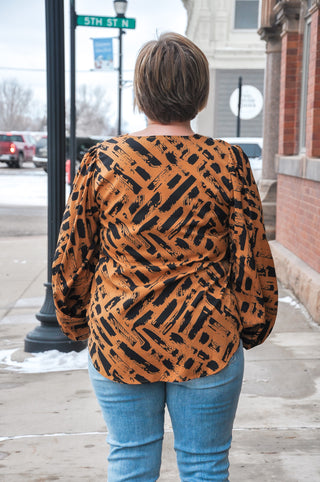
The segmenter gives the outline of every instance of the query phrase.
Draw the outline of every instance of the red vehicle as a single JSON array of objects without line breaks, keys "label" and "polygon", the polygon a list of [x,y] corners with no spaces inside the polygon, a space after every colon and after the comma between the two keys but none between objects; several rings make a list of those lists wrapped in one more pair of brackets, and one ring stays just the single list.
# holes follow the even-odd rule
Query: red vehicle
[{"label": "red vehicle", "polygon": [[35,154],[35,142],[31,135],[22,133],[8,133],[0,132],[0,161],[6,162],[9,167],[15,168],[19,168],[23,167],[23,163],[27,161],[32,161]]}]

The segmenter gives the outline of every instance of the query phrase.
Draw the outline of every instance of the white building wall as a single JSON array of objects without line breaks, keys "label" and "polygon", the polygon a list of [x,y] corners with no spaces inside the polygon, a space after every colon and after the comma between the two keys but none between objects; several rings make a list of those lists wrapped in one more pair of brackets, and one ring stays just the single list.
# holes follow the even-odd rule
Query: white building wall
[{"label": "white building wall", "polygon": [[[221,128],[216,125],[218,121],[215,109],[216,98],[219,93],[217,89],[216,74],[219,70],[224,71],[228,70],[236,72],[240,75],[244,71],[243,82],[246,83],[246,75],[251,83],[253,78],[260,78],[256,87],[263,92],[263,80],[265,64],[265,46],[256,30],[234,29],[235,13],[235,0],[182,0],[188,12],[188,22],[186,35],[202,49],[209,60],[210,72],[210,94],[207,107],[198,116],[193,126],[203,134],[216,137],[215,131],[221,132]],[[242,121],[244,131],[243,135],[250,135],[250,131],[255,130],[254,135],[257,135],[257,128],[262,136],[262,112],[250,128],[250,122]],[[256,70],[256,76],[248,75],[250,70]],[[235,133],[227,132],[225,136],[235,135]],[[220,83],[219,89],[221,89],[221,75],[219,75]],[[228,104],[225,109],[230,109]]]}]

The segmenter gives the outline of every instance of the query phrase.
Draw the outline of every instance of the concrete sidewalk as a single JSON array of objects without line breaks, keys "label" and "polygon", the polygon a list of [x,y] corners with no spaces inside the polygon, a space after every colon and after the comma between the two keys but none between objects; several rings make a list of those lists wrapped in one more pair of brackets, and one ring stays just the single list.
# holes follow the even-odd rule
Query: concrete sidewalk
[{"label": "concrete sidewalk", "polygon": [[[231,456],[230,481],[235,482],[269,482],[273,480],[280,482],[320,481],[320,377],[319,351],[320,341],[320,329],[308,317],[303,309],[286,289],[281,289],[279,314],[275,330],[266,343],[246,353],[245,379],[236,421]],[[89,481],[106,480],[106,459],[105,426],[85,370],[38,373],[23,373],[11,371],[4,363],[0,366],[1,382],[0,480],[5,482],[50,481]],[[34,315],[41,307],[45,293],[43,284],[46,280],[46,236],[0,238],[0,350],[17,349],[12,356],[23,359],[23,344],[25,335],[39,324]],[[168,416],[166,420],[161,482],[179,481],[173,448],[173,434]]]}]

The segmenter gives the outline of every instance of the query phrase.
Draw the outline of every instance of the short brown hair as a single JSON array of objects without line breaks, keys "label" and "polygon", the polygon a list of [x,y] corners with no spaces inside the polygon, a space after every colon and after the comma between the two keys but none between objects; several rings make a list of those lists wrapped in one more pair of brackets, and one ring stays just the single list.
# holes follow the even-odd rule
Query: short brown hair
[{"label": "short brown hair", "polygon": [[209,91],[209,70],[207,58],[201,50],[192,42],[184,36],[172,32],[163,34],[156,40],[147,42],[141,49],[138,55],[135,66],[134,81],[135,105],[151,120],[157,121],[163,124],[169,124],[174,121],[183,122],[193,119],[206,105]]}]

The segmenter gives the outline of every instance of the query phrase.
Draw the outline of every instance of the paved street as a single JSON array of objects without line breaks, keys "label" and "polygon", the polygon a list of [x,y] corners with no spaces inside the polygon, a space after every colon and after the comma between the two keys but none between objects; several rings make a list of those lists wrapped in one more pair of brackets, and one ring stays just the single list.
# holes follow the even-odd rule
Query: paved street
[{"label": "paved street", "polygon": [[[0,245],[0,383],[2,412],[0,434],[0,480],[5,482],[88,481],[106,480],[106,458],[105,427],[84,366],[71,371],[72,358],[66,361],[69,367],[60,371],[58,355],[51,354],[50,362],[54,371],[50,371],[39,355],[31,357],[31,361],[39,361],[39,369],[29,370],[30,360],[23,350],[24,336],[38,324],[35,315],[43,304],[46,276],[46,237],[41,231],[45,226],[45,203],[20,207],[8,198],[3,202],[1,189],[15,176],[21,189],[26,177],[34,191],[30,193],[31,200],[37,198],[39,185],[45,185],[46,177],[34,170],[6,173],[0,168],[0,200],[1,230]],[[320,369],[319,358],[320,330],[287,289],[281,287],[279,314],[274,332],[266,343],[246,353],[246,364],[244,384],[234,430],[234,438],[231,454],[230,482],[315,482],[320,480],[320,385]],[[179,482],[173,447],[173,436],[170,419],[166,418],[161,482]],[[13,220],[11,235],[2,225],[4,220]],[[27,196],[21,190],[16,195]]]},{"label": "paved street", "polygon": [[[47,175],[42,168],[35,168],[32,162],[25,163],[23,169],[14,169],[8,168],[6,164],[0,162],[0,237],[13,236],[22,236],[41,235],[47,233]],[[66,197],[69,192],[69,186],[66,186]]]},{"label": "paved street", "polygon": [[47,232],[47,209],[43,206],[15,206],[10,205],[6,206],[0,206],[0,237],[15,236],[24,236],[46,234]]}]

